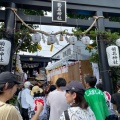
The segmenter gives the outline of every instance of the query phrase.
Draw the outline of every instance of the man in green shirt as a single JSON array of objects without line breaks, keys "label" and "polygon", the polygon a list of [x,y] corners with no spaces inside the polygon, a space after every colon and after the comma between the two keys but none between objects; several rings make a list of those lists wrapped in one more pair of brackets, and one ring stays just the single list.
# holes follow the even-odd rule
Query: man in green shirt
[{"label": "man in green shirt", "polygon": [[93,75],[89,75],[85,77],[85,83],[87,90],[85,92],[84,96],[89,105],[93,111],[96,117],[96,120],[105,120],[108,115],[109,117],[109,111],[105,101],[104,93],[100,90],[95,88],[96,83],[97,81],[96,77],[92,76]]}]

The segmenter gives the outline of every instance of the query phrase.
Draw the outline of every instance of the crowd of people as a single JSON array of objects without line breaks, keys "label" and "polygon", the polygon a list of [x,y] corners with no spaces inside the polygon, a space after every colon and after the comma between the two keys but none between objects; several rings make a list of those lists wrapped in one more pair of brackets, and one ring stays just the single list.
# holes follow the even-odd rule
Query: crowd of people
[{"label": "crowd of people", "polygon": [[[48,90],[43,89],[43,87],[38,84],[33,85],[29,81],[25,81],[24,83],[19,82],[15,75],[9,72],[3,72],[1,73],[0,74],[0,120],[119,120],[120,112],[120,81],[118,81],[117,86],[118,91],[114,94],[111,96],[107,91],[103,91],[102,83],[100,83],[96,85],[97,79],[93,76],[88,74],[85,78],[85,86],[78,80],[73,80],[68,83],[65,82],[67,81],[63,78],[58,78],[55,85],[50,85]],[[16,106],[10,105],[7,101],[11,99],[14,95],[17,95],[17,100],[15,101],[19,101],[20,105],[19,107],[15,105]]]}]

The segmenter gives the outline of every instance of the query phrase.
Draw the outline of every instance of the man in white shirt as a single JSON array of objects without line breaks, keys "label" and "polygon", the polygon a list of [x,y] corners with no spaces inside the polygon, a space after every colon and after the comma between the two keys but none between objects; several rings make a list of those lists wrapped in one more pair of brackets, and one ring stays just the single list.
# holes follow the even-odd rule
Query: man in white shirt
[{"label": "man in white shirt", "polygon": [[47,98],[47,104],[50,108],[50,115],[49,120],[59,120],[60,116],[62,113],[64,111],[68,109],[68,104],[66,102],[65,91],[62,91],[60,87],[62,87],[66,86],[66,82],[65,79],[61,78],[58,78],[57,82],[56,80],[56,87],[57,89],[52,92],[50,92]]},{"label": "man in white shirt", "polygon": [[35,105],[32,97],[30,94],[30,87],[32,84],[28,81],[24,83],[24,85],[25,89],[24,89],[19,93],[18,98],[19,99],[21,99],[22,113],[23,120],[29,120],[28,112],[28,108],[30,107],[34,109]]}]

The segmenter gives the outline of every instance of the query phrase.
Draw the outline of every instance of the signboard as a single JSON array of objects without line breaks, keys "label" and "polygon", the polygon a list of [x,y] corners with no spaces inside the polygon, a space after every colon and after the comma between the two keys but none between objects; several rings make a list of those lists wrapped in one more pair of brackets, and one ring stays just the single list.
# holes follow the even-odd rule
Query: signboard
[{"label": "signboard", "polygon": [[52,21],[55,22],[66,22],[66,1],[58,0],[52,0]]}]

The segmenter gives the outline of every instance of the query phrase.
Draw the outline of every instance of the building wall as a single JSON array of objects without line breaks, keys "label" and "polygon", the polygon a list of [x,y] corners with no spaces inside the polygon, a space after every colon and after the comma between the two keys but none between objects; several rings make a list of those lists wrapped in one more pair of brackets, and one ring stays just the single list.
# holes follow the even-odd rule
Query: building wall
[{"label": "building wall", "polygon": [[[78,41],[74,44],[76,45],[69,45],[60,51],[55,55],[54,54],[53,58],[63,59],[62,58],[72,54],[75,53],[77,53],[72,57],[69,59],[78,60],[88,60],[90,58],[91,54],[91,52],[90,54],[88,50],[85,50],[86,46],[87,45],[85,45],[80,41]],[[94,49],[93,52],[95,52]]]},{"label": "building wall", "polygon": [[63,48],[60,52],[53,56],[53,58],[55,58],[62,59],[62,58],[72,54],[73,52],[73,45],[68,45],[67,48],[66,46],[64,50]]},{"label": "building wall", "polygon": [[86,45],[84,45],[81,41],[77,41],[74,46],[73,50],[76,51],[77,55],[76,53],[75,60],[88,60],[90,58],[91,54],[91,52],[90,54],[88,50],[86,50]]}]

